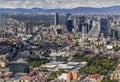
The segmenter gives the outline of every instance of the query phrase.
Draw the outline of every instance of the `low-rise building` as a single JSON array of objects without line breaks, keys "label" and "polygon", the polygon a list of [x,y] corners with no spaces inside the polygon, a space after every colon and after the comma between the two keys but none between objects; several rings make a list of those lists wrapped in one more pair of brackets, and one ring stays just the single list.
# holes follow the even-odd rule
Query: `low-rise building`
[{"label": "low-rise building", "polygon": [[12,74],[21,73],[28,73],[29,71],[29,66],[28,62],[24,61],[13,61],[8,63],[9,71],[12,72],[14,73]]}]

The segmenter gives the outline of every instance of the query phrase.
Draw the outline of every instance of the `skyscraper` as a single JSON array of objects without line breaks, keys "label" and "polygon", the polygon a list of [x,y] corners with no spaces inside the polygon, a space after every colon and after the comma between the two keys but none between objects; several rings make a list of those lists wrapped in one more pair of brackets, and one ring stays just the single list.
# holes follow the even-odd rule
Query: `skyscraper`
[{"label": "skyscraper", "polygon": [[15,34],[13,35],[17,36],[18,32],[18,28],[16,28],[18,27],[14,28]]},{"label": "skyscraper", "polygon": [[109,20],[107,19],[102,18],[101,20],[100,18],[100,34],[103,34],[103,37],[107,37],[109,29]]},{"label": "skyscraper", "polygon": [[85,17],[83,16],[80,17],[80,22],[78,26],[78,31],[81,32],[82,32],[82,27],[84,23],[85,25]]},{"label": "skyscraper", "polygon": [[83,39],[88,32],[88,26],[87,25],[83,25],[82,28],[82,35]]},{"label": "skyscraper", "polygon": [[59,24],[59,14],[57,12],[54,17],[54,24],[55,26]]},{"label": "skyscraper", "polygon": [[87,20],[88,28],[88,33],[90,31],[93,25],[93,20],[89,19]]},{"label": "skyscraper", "polygon": [[[83,16],[80,17],[80,22],[78,26],[78,31],[81,32],[82,34],[84,33],[85,34],[89,33],[90,30],[91,30],[92,27],[92,20],[89,19],[87,20],[87,19],[85,19],[85,17]],[[84,29],[84,30],[83,29]],[[84,31],[84,32],[83,31]]]},{"label": "skyscraper", "polygon": [[118,35],[118,30],[115,29],[111,29],[111,38],[116,39],[118,39],[119,33]]},{"label": "skyscraper", "polygon": [[77,21],[74,17],[74,21],[73,19],[74,23],[73,21],[74,29],[77,25],[76,21],[77,23]]},{"label": "skyscraper", "polygon": [[28,25],[27,23],[26,28],[25,30],[27,35],[34,33],[33,32],[33,25],[32,27],[29,23]]},{"label": "skyscraper", "polygon": [[71,33],[74,26],[73,25],[73,21],[71,15],[71,13],[68,13],[66,19],[66,29],[69,30],[67,31]]}]

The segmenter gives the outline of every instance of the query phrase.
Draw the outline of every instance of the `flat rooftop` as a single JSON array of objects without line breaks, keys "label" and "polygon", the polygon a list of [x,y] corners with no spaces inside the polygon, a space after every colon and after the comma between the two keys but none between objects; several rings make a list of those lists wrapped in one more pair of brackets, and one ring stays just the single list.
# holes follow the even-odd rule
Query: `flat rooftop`
[{"label": "flat rooftop", "polygon": [[86,62],[49,62],[51,63],[47,63],[41,67],[45,67],[49,70],[50,69],[54,69],[52,70],[56,69],[55,70],[61,69],[68,70],[73,70],[77,68],[78,69],[86,65],[88,63]]},{"label": "flat rooftop", "polygon": [[69,62],[66,64],[71,65],[79,65],[81,63],[79,62]]},{"label": "flat rooftop", "polygon": [[57,65],[52,65],[49,64],[42,66],[45,67],[49,69],[53,69],[57,67]]}]

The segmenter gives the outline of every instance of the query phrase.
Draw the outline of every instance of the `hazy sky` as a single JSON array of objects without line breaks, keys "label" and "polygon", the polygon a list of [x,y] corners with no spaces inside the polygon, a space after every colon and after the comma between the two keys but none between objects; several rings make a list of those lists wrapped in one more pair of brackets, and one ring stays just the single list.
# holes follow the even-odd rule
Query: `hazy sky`
[{"label": "hazy sky", "polygon": [[31,8],[35,7],[44,8],[69,8],[82,7],[80,6],[87,7],[103,7],[116,5],[120,5],[120,0],[0,0],[0,8]]}]

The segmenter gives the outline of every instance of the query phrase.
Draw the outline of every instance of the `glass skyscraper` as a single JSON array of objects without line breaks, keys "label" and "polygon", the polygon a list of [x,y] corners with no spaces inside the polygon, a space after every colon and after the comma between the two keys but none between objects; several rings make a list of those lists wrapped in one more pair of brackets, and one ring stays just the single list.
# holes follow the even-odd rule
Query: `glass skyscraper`
[{"label": "glass skyscraper", "polygon": [[107,37],[109,29],[109,20],[107,19],[102,19],[104,18],[100,19],[100,34],[103,34],[104,37]]}]

